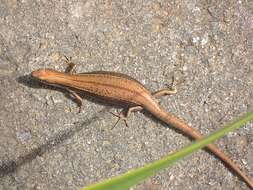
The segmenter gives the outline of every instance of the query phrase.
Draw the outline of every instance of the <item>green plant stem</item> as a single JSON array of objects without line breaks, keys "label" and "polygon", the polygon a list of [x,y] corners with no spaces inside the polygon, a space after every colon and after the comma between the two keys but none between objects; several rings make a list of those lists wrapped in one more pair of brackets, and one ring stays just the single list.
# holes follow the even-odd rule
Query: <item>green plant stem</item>
[{"label": "green plant stem", "polygon": [[223,128],[204,138],[194,142],[190,145],[183,148],[177,152],[170,154],[159,160],[152,163],[146,165],[140,168],[126,172],[126,173],[101,182],[87,187],[81,190],[127,190],[127,189],[148,177],[153,175],[162,169],[166,168],[178,160],[188,155],[214,141],[223,136],[227,133],[233,130],[238,128],[248,122],[253,120],[253,112],[249,112],[239,119],[227,125]]}]

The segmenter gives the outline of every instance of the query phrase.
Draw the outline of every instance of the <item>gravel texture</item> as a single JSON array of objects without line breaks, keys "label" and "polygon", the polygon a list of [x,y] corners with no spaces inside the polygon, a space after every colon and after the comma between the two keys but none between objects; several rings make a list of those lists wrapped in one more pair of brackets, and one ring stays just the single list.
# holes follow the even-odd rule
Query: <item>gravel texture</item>
[{"label": "gravel texture", "polygon": [[[0,189],[49,189],[77,189],[88,184],[122,173],[155,160],[188,144],[189,139],[151,117],[148,113],[132,113],[128,120],[128,129],[121,121],[116,128],[111,129],[116,119],[108,112],[119,108],[100,103],[92,99],[84,100],[83,111],[77,115],[77,107],[67,94],[39,84],[29,78],[30,71],[45,67],[63,71],[66,66],[63,57],[68,55],[76,63],[78,72],[105,70],[125,73],[137,79],[152,91],[166,87],[174,77],[178,93],[173,96],[161,98],[160,103],[166,110],[173,113],[204,134],[208,134],[229,121],[252,109],[253,105],[253,1],[198,1],[194,0],[158,1],[120,1],[64,0],[58,1],[36,0],[0,0],[0,153]],[[191,190],[204,189],[208,190],[239,189],[248,190],[249,188],[217,159],[204,151],[199,151],[170,168],[163,171],[131,189],[136,190]],[[216,142],[244,171],[253,177],[253,131],[251,123]]]}]

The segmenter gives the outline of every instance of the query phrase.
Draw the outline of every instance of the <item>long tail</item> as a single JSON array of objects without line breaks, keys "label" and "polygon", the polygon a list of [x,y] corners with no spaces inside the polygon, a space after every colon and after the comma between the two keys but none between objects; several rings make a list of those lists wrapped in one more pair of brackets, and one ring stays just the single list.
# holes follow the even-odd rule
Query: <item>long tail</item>
[{"label": "long tail", "polygon": [[[192,128],[184,122],[175,116],[167,112],[161,108],[157,105],[153,105],[149,104],[149,105],[145,107],[146,109],[159,119],[166,123],[167,124],[179,130],[186,135],[194,139],[201,139],[203,136],[196,130]],[[240,177],[248,184],[251,189],[253,189],[253,180],[249,177],[239,168],[237,164],[236,164],[224,153],[215,145],[213,144],[208,144],[206,148],[222,161],[230,168]]]}]

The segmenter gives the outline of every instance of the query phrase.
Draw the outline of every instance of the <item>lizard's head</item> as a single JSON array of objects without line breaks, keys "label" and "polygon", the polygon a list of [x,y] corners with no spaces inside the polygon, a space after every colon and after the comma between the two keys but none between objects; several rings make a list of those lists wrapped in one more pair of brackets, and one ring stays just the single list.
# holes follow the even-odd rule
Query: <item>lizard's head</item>
[{"label": "lizard's head", "polygon": [[52,83],[54,83],[56,78],[60,76],[61,74],[62,73],[51,69],[40,69],[33,71],[31,74],[32,77],[39,80],[43,82]]}]

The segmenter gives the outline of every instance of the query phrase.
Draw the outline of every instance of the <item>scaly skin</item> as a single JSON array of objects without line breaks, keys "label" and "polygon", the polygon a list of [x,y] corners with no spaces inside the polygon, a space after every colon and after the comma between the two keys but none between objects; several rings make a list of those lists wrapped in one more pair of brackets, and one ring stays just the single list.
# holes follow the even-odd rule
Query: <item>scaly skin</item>
[{"label": "scaly skin", "polygon": [[[68,73],[64,73],[49,69],[40,69],[32,72],[33,77],[42,81],[50,85],[55,85],[64,88],[74,95],[78,101],[80,106],[81,102],[81,98],[74,91],[86,92],[111,101],[115,101],[124,103],[130,106],[130,111],[136,109],[143,108],[151,113],[160,120],[171,126],[172,126],[179,130],[186,135],[194,139],[199,139],[203,136],[196,130],[187,125],[187,124],[178,118],[171,114],[167,112],[162,108],[158,104],[150,92],[140,83],[136,80],[126,75],[118,73],[109,72],[101,71],[88,73],[76,74]],[[240,169],[233,161],[216,146],[213,144],[209,144],[206,148],[222,161],[247,183],[249,187],[253,189],[253,181],[244,173]]]}]

